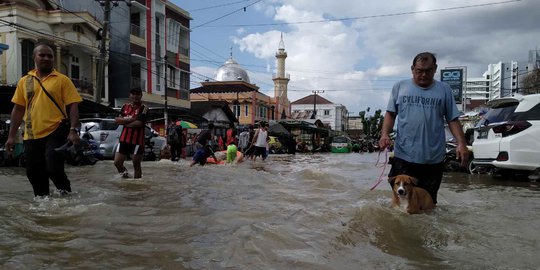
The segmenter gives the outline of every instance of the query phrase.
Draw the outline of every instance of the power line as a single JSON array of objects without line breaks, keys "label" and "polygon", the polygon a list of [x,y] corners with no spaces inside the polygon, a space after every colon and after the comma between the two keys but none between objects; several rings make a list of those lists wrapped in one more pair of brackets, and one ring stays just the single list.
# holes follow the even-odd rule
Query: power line
[{"label": "power line", "polygon": [[225,6],[228,6],[244,2],[248,2],[253,0],[242,0],[240,1],[239,1],[227,3],[222,4],[213,6],[206,7],[195,9],[189,11],[190,13],[192,12],[204,10],[212,9]]},{"label": "power line", "polygon": [[249,7],[257,3],[262,1],[263,0],[259,0],[252,3],[239,9],[235,10],[231,12],[209,21],[193,27],[191,28],[192,30],[206,25],[221,19],[231,15],[237,12],[242,11],[246,12],[247,7]]},{"label": "power line", "polygon": [[[523,1],[521,0],[510,0],[508,1],[496,2],[480,4],[445,8],[416,11],[401,12],[386,14],[364,16],[352,17],[347,18],[329,19],[319,20],[305,21],[293,22],[273,23],[251,24],[222,25],[217,25],[205,26],[213,21],[208,22],[196,27],[202,27],[202,26],[218,28],[225,27],[251,27],[274,26],[280,26],[293,25],[304,24],[323,23],[327,22],[348,21],[388,17],[389,17],[418,14],[456,10],[473,8],[496,5],[513,3]],[[224,17],[233,13],[229,13],[222,17]],[[221,17],[217,19],[221,19]]]}]

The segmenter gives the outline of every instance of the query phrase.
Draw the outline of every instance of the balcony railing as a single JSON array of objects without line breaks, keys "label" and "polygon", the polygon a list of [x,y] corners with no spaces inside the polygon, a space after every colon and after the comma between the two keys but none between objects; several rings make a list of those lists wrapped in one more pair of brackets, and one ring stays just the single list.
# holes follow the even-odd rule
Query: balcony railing
[{"label": "balcony railing", "polygon": [[131,86],[132,88],[139,87],[144,91],[146,91],[146,83],[144,79],[139,78],[135,77],[131,77]]},{"label": "balcony railing", "polygon": [[131,24],[131,34],[138,37],[143,38],[145,37],[145,29],[137,25],[133,24]]},{"label": "balcony railing", "polygon": [[85,80],[76,79],[72,79],[72,81],[80,93],[85,94],[92,96],[94,95],[94,85],[91,83]]}]

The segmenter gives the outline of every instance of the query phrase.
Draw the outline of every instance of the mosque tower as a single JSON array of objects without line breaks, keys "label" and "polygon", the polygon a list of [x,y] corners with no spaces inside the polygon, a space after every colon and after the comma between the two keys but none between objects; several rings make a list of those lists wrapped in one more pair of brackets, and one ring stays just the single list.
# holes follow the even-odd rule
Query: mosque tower
[{"label": "mosque tower", "polygon": [[277,120],[285,118],[290,115],[290,102],[287,97],[287,88],[290,78],[289,74],[285,74],[285,60],[287,57],[287,53],[285,50],[283,39],[283,34],[281,34],[281,39],[279,45],[278,51],[276,52],[277,66],[277,73],[275,74],[273,79],[274,83],[275,115]]}]

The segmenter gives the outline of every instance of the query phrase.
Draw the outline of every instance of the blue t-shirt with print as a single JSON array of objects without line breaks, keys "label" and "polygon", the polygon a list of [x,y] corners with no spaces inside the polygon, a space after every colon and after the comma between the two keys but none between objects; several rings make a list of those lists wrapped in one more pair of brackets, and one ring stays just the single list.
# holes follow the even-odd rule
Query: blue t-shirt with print
[{"label": "blue t-shirt with print", "polygon": [[387,111],[396,113],[397,129],[394,152],[394,156],[410,162],[422,164],[435,164],[443,161],[445,154],[445,123],[454,120],[461,114],[456,105],[449,85],[442,82],[436,81],[428,88],[423,88],[416,85],[412,79],[407,79],[394,84],[387,108]]}]

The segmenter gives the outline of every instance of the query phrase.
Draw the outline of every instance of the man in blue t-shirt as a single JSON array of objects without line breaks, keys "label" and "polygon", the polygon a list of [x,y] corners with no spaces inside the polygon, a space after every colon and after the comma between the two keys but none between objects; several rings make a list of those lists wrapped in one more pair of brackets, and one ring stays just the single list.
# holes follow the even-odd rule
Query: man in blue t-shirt
[{"label": "man in blue t-shirt", "polygon": [[468,151],[462,127],[458,118],[460,114],[454,101],[451,88],[445,83],[434,80],[434,75],[437,69],[435,54],[425,52],[417,55],[414,59],[411,69],[414,78],[401,81],[394,85],[389,100],[384,120],[379,143],[381,151],[392,144],[389,135],[397,118],[397,132],[394,147],[394,159],[388,177],[390,178],[400,174],[406,174],[414,177],[419,180],[418,186],[427,190],[431,196],[435,204],[437,203],[437,194],[442,178],[444,166],[443,162],[445,155],[445,123],[448,123],[452,135],[456,138],[458,146],[455,152],[464,167],[468,158]]}]

